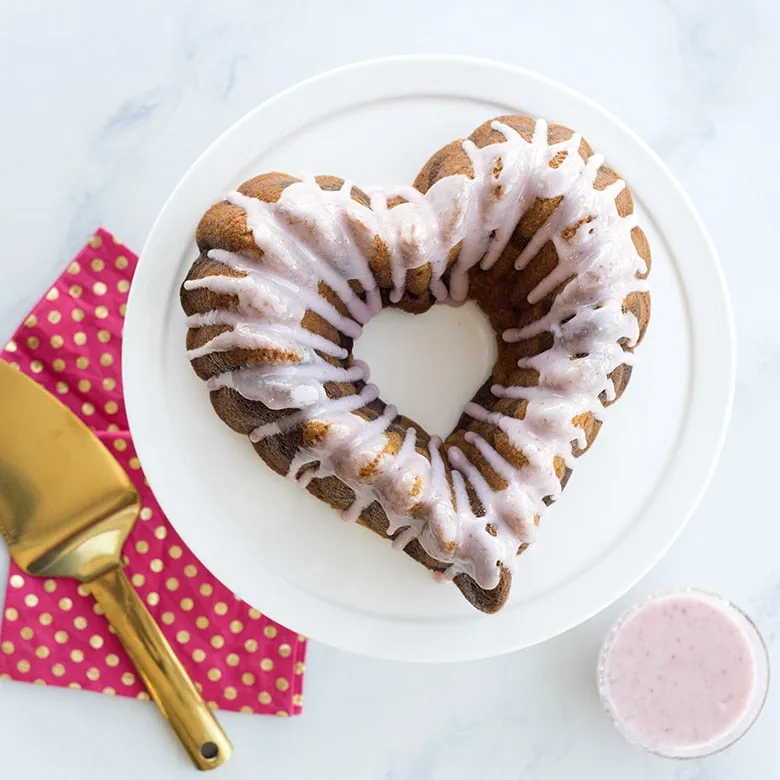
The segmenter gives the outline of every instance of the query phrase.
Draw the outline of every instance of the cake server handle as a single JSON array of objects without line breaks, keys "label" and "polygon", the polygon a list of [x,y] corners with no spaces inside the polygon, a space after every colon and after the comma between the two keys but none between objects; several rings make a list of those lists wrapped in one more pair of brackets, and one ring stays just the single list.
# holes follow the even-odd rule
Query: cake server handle
[{"label": "cake server handle", "polygon": [[232,754],[232,745],[201,696],[168,642],[120,567],[116,567],[86,584],[96,600],[100,604],[153,698],[197,768],[201,770],[209,770],[224,764]]}]

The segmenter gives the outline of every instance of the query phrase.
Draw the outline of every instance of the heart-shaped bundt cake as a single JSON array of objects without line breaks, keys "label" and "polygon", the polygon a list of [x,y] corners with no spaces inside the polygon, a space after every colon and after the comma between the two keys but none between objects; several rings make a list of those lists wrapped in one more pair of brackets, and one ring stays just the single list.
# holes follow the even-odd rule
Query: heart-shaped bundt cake
[{"label": "heart-shaped bundt cake", "polygon": [[[365,525],[444,578],[453,580],[473,606],[488,613],[498,610],[508,598],[516,557],[532,541],[543,510],[558,498],[576,459],[592,445],[607,407],[622,394],[630,377],[634,351],[648,325],[650,251],[625,183],[578,134],[562,126],[514,114],[487,121],[466,140],[454,141],[432,155],[412,186],[366,191],[333,176],[295,178],[277,171],[252,178],[207,211],[196,230],[199,255],[182,286],[181,301],[188,318],[187,349],[195,373],[206,382],[215,411],[234,430],[247,436],[265,462],[341,512],[344,519]],[[352,348],[364,324],[387,306],[418,314],[438,303],[455,303],[472,298],[487,315],[496,334],[497,359],[490,377],[466,406],[455,429],[442,441],[380,398],[364,364],[353,359]]]}]

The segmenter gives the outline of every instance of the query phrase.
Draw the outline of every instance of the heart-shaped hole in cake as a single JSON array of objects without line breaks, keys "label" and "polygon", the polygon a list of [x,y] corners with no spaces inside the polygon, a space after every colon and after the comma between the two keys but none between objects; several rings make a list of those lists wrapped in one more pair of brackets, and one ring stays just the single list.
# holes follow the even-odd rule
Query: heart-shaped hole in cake
[{"label": "heart-shaped hole in cake", "polygon": [[445,438],[455,426],[465,405],[489,376],[496,358],[495,336],[487,318],[475,303],[469,302],[460,307],[434,306],[424,314],[414,315],[397,310],[385,309],[365,326],[363,334],[355,343],[353,355],[370,366],[370,382],[377,385],[383,398],[397,406],[401,412],[415,420],[430,433]]}]

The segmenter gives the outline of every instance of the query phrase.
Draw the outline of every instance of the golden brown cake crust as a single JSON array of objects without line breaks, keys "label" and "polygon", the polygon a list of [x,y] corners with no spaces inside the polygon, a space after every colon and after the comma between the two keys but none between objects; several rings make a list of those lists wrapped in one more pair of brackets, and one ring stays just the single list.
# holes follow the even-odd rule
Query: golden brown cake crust
[{"label": "golden brown cake crust", "polygon": [[[548,312],[565,281],[534,304],[527,303],[527,294],[559,264],[554,243],[547,241],[521,272],[515,269],[515,261],[551,213],[560,205],[562,197],[536,200],[519,219],[496,263],[485,271],[475,264],[469,272],[469,296],[484,311],[497,334],[538,321]],[[209,258],[209,250],[220,249],[262,259],[262,254],[247,224],[245,210],[223,201],[212,206],[202,218],[195,234],[200,255],[189,270],[187,280],[239,273]],[[551,333],[545,333],[512,343],[496,338],[497,358],[489,378],[472,399],[489,411],[524,419],[526,400],[492,396],[491,385],[532,387],[538,379],[530,369],[518,367],[518,359],[543,353],[552,343]],[[436,302],[429,289],[430,268],[423,267],[407,273],[405,292],[399,301],[391,302],[388,248],[380,241],[368,240],[356,225],[355,233],[382,294],[382,304],[412,313],[424,312]],[[479,469],[486,482],[497,491],[507,484],[467,438],[470,431],[480,435],[512,465],[522,466],[524,458],[498,426],[463,415],[442,446],[445,451],[456,445]],[[246,435],[261,426],[295,414],[296,409],[275,410],[223,386],[210,392],[213,409],[234,431]],[[282,350],[232,349],[193,358],[192,365],[199,378],[206,380],[240,367],[297,362],[296,354]],[[285,476],[301,446],[325,434],[312,420],[253,444],[259,456],[276,472]],[[472,164],[461,140],[451,142],[432,155],[413,183],[422,194],[443,178],[460,174],[472,177]],[[496,612],[507,600],[513,575],[503,567],[497,587],[486,591],[465,573],[458,574],[454,581],[468,601],[483,612]],[[215,309],[231,311],[239,305],[237,297],[206,290],[181,288],[181,303],[186,315],[204,314]],[[254,177],[237,188],[243,194],[271,204],[278,200],[285,188],[300,180],[278,171]],[[339,510],[346,510],[356,497],[352,489],[334,475],[312,479],[306,487],[312,495]],[[348,358],[325,357],[332,365],[352,366],[352,340],[319,315],[307,310],[301,326],[348,350]],[[416,430],[415,451],[429,460],[429,436],[419,424],[399,414],[387,428],[388,452],[397,453],[410,426]],[[636,291],[623,300],[623,310],[633,312],[639,325],[639,343],[650,318],[650,293]],[[361,511],[358,522],[386,539],[388,535],[388,517],[376,501]],[[586,447],[573,446],[573,456],[579,456],[591,446],[602,424],[588,410],[574,420],[585,433]],[[403,548],[407,554],[433,572],[444,572],[449,564],[433,559],[415,538]],[[230,325],[191,327],[187,334],[187,348],[196,350]],[[504,140],[489,120],[474,131],[469,138],[479,148]],[[523,115],[497,117],[530,142],[536,121]],[[612,372],[616,395],[601,400],[605,407],[623,394],[632,372],[627,362]],[[330,382],[326,387],[330,399],[359,394],[364,385],[360,382]],[[639,227],[632,228],[631,237],[639,255],[650,265],[650,251],[646,236]],[[352,413],[369,420],[381,416],[387,405],[380,398]],[[620,217],[632,214],[633,202],[628,188],[623,188],[614,200]],[[600,166],[593,187],[602,190],[619,178],[611,168]],[[552,123],[547,130],[550,144],[572,138],[573,130]],[[332,289],[322,283],[319,293],[344,315],[346,307]],[[344,181],[332,175],[315,179],[322,190],[338,190]],[[561,459],[555,465],[558,478],[564,486],[571,471]],[[367,193],[353,186],[351,198],[366,207],[371,203]],[[583,139],[577,152],[586,162],[593,153],[589,145]],[[469,486],[469,499],[476,514],[480,515],[480,501]],[[563,158],[559,154],[550,161],[551,168],[561,164]],[[352,288],[365,299],[362,288],[355,282]],[[405,200],[387,201],[390,208]],[[450,485],[450,467],[444,463]],[[449,266],[457,259],[457,246]]]}]

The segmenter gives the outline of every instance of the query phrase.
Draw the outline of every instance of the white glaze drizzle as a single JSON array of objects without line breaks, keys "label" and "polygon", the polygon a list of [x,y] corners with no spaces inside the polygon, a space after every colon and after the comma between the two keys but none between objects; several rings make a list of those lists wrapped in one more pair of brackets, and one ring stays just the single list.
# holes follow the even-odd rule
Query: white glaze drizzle
[{"label": "white glaze drizzle", "polygon": [[[586,163],[579,153],[580,135],[549,146],[546,122],[538,119],[531,143],[506,124],[492,122],[505,139],[479,149],[472,141],[462,142],[474,175],[451,175],[436,182],[425,195],[410,187],[371,191],[369,208],[353,199],[348,181],[338,191],[322,191],[311,177],[288,186],[273,205],[232,191],[226,200],[242,209],[259,251],[244,255],[213,249],[208,256],[237,275],[214,275],[185,283],[185,288],[235,296],[232,308],[190,316],[188,327],[219,325],[231,327],[188,355],[192,358],[237,348],[269,350],[266,365],[229,371],[208,380],[209,390],[228,387],[275,410],[293,409],[287,416],[254,429],[249,438],[256,443],[314,419],[327,423],[327,433],[312,446],[298,450],[287,475],[304,486],[315,478],[335,475],[356,493],[343,518],[353,523],[374,500],[383,506],[399,549],[416,537],[429,554],[448,565],[445,580],[465,571],[484,588],[496,587],[502,566],[512,570],[518,547],[534,540],[536,521],[562,490],[553,465],[558,457],[570,468],[574,446],[584,448],[585,432],[572,421],[586,411],[603,420],[603,403],[616,397],[609,375],[617,366],[633,363],[630,351],[638,339],[638,323],[622,306],[629,293],[646,290],[645,265],[630,239],[635,217],[619,217],[614,199],[625,185],[620,179],[601,191],[592,186],[604,158],[593,154]],[[354,414],[379,396],[376,387],[365,384],[358,395],[329,399],[325,383],[368,381],[368,367],[360,361],[347,365],[348,348],[300,327],[305,311],[315,312],[347,339],[358,338],[363,325],[382,308],[379,292],[369,261],[373,241],[380,240],[389,253],[392,303],[404,297],[408,271],[430,264],[430,289],[437,301],[460,302],[468,296],[469,271],[477,264],[489,270],[504,249],[517,222],[538,198],[560,197],[564,198],[518,256],[515,267],[522,270],[548,240],[554,242],[559,265],[527,296],[532,305],[566,282],[546,315],[523,328],[506,330],[500,337],[512,343],[550,332],[554,345],[539,355],[521,359],[518,366],[538,372],[538,383],[531,387],[493,385],[492,395],[527,401],[522,421],[469,402],[464,409],[472,418],[495,425],[525,458],[521,468],[511,464],[485,439],[470,431],[465,437],[507,485],[493,490],[475,464],[456,445],[443,448],[452,470],[448,479],[440,438],[432,436],[426,452],[415,449],[416,430],[409,428],[396,455],[386,432],[398,413],[388,405],[380,415]],[[324,282],[344,304],[346,316],[320,295]],[[453,247],[461,244],[446,287],[443,281]],[[470,503],[467,483],[483,507],[478,516]],[[399,195],[407,201],[388,209],[390,196]],[[365,293],[357,295],[348,281],[358,281]]]}]

